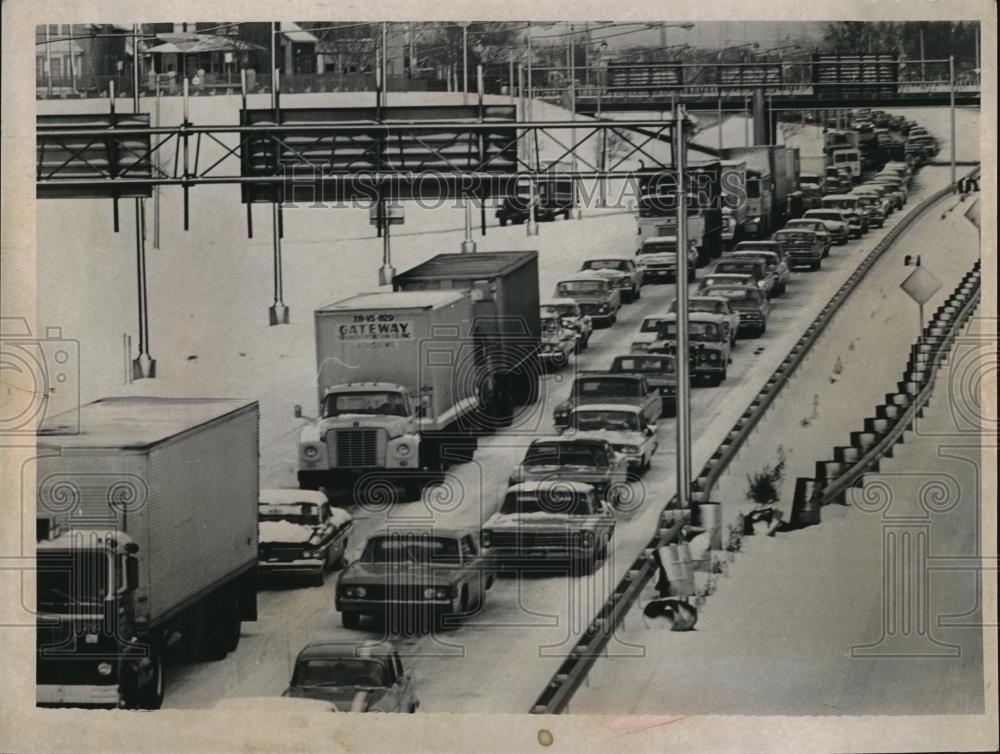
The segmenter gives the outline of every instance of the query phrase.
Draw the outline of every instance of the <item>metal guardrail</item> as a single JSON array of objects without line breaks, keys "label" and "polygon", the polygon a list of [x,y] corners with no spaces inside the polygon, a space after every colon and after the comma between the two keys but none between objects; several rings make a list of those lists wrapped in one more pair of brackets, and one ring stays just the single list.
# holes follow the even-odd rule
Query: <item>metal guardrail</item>
[{"label": "metal guardrail", "polygon": [[[924,407],[932,394],[941,363],[950,351],[958,333],[980,301],[981,286],[977,281],[974,293],[968,297],[959,313],[947,323],[948,331],[941,341],[935,344],[933,354],[926,368],[929,375],[920,380],[921,387],[906,409],[895,421],[892,427],[854,464],[842,474],[838,474],[832,482],[822,487],[819,497],[820,506],[839,500],[846,490],[854,486],[890,451],[904,431],[911,427],[920,410]],[[964,280],[948,300],[954,299],[955,295],[965,285]]]},{"label": "metal guardrail", "polygon": [[[689,511],[676,509],[677,499],[675,494],[667,503],[662,514],[661,526],[670,523],[669,529],[660,528],[635,560],[586,629],[579,643],[564,661],[542,691],[529,711],[533,714],[561,714],[566,710],[575,691],[581,686],[626,614],[656,571],[651,555],[654,549],[669,543],[668,537],[686,522]],[[709,492],[732,460],[782,388],[789,380],[824,329],[870,269],[908,228],[930,208],[954,191],[954,185],[948,185],[925,199],[909,212],[876,246],[833,296],[765,384],[704,466],[692,486],[700,502],[707,501]]]}]

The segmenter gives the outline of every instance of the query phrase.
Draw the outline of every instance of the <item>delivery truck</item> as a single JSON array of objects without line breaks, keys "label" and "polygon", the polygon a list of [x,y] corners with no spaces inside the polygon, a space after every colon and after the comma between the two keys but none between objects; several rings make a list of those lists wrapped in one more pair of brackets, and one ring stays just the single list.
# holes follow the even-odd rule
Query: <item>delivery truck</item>
[{"label": "delivery truck", "polygon": [[219,660],[238,647],[243,620],[256,620],[257,520],[259,485],[258,403],[232,399],[120,397],[102,399],[44,421],[37,438],[37,625],[36,698],[39,705],[100,705],[158,709],[165,695],[164,654],[175,646],[192,660]]},{"label": "delivery truck", "polygon": [[[687,168],[687,241],[697,249],[699,267],[722,254],[724,227],[722,193],[722,168],[719,160],[692,162]],[[639,185],[637,254],[641,251],[646,241],[655,238],[677,237],[676,178],[672,170],[665,170],[655,175],[641,177]]]},{"label": "delivery truck", "polygon": [[772,145],[758,145],[723,149],[723,156],[728,160],[741,160],[745,162],[747,175],[746,186],[747,219],[744,225],[744,236],[762,240],[789,220],[802,214],[802,194],[799,188],[800,165],[798,148]]},{"label": "delivery truck", "polygon": [[744,227],[747,217],[747,197],[746,192],[747,172],[745,160],[721,160],[722,174],[722,243],[725,248],[732,248],[742,237]]},{"label": "delivery truck", "polygon": [[508,426],[513,418],[513,407],[533,404],[538,400],[541,370],[540,351],[541,334],[538,259],[537,251],[498,251],[469,254],[451,253],[439,254],[423,263],[396,276],[393,283],[396,291],[467,291],[473,302],[473,337],[478,346],[481,359],[478,363],[492,395],[498,396],[495,420],[497,426]]},{"label": "delivery truck", "polygon": [[[510,407],[497,404],[505,399],[486,379],[485,345],[473,337],[474,305],[469,290],[399,292],[381,289],[352,296],[315,311],[315,326],[319,414],[301,430],[298,446],[298,480],[301,488],[313,489],[366,475],[398,478],[409,496],[418,496],[421,485],[428,480],[420,471],[441,471],[450,459],[467,460],[475,451],[476,424],[488,425],[489,419],[509,413]],[[301,406],[295,406],[295,416],[303,417]],[[462,457],[453,457],[442,444]]]}]

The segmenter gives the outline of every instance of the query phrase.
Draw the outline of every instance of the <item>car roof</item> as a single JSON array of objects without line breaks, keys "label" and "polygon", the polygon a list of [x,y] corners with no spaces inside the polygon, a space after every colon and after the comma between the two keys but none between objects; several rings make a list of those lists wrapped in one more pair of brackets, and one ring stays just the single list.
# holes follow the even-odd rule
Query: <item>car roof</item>
[{"label": "car roof", "polygon": [[632,261],[631,258],[623,255],[611,254],[606,255],[601,255],[588,258],[584,260],[584,263],[596,261]]},{"label": "car roof", "polygon": [[752,280],[752,275],[741,273],[719,273],[711,272],[706,275],[706,278],[712,278],[723,279],[727,281],[747,280],[748,281]]},{"label": "car roof", "polygon": [[[718,323],[718,316],[711,313],[705,312],[692,312],[688,311],[688,321],[712,323]],[[677,315],[676,313],[669,313],[665,319],[668,321],[676,321]]]},{"label": "car roof", "polygon": [[[705,295],[701,294],[697,295],[692,294],[688,296],[688,302],[698,299],[717,303],[727,304],[729,300],[721,297]],[[676,298],[671,302],[672,306],[676,304]]]},{"label": "car roof", "polygon": [[824,201],[829,199],[836,200],[848,199],[855,198],[847,194],[833,194],[823,197]]},{"label": "car roof", "polygon": [[[524,482],[508,487],[507,494],[513,492],[517,494],[534,494],[541,491],[554,490],[568,490],[580,493],[593,492],[593,486],[585,483],[562,480],[538,480]],[[616,410],[621,408],[621,406],[614,406]]]},{"label": "car roof", "polygon": [[577,281],[586,281],[591,282],[595,281],[607,283],[607,277],[595,270],[582,270],[572,275],[559,278],[556,284]]},{"label": "car roof", "polygon": [[745,248],[741,249],[737,248],[723,256],[719,261],[724,261],[725,259],[743,255],[747,256],[760,254],[765,255],[779,256],[779,251],[768,249],[763,249]]},{"label": "car roof", "polygon": [[318,641],[307,644],[298,654],[297,661],[305,659],[339,657],[355,659],[369,658],[374,659],[383,659],[389,657],[395,648],[390,642],[369,640],[360,642],[352,641]]},{"label": "car roof", "polygon": [[646,238],[643,242],[644,244],[649,243],[677,243],[677,235],[670,235],[668,236],[655,236]]},{"label": "car roof", "polygon": [[264,504],[276,505],[300,503],[313,503],[322,505],[330,501],[323,492],[297,489],[261,489],[259,493],[259,503]]},{"label": "car roof", "polygon": [[598,438],[578,438],[570,436],[559,435],[559,436],[537,438],[531,442],[531,446],[543,444],[583,444],[598,445],[603,444],[604,441]]},{"label": "car roof", "polygon": [[382,536],[416,536],[431,535],[436,537],[459,538],[468,534],[472,531],[471,527],[451,527],[435,524],[431,526],[422,526],[418,524],[408,524],[403,523],[380,526],[369,535],[369,539]]}]

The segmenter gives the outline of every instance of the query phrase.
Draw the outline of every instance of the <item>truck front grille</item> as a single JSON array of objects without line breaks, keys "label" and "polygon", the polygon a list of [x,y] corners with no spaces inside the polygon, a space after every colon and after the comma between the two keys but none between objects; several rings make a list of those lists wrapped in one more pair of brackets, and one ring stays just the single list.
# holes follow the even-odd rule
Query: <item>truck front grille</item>
[{"label": "truck front grille", "polygon": [[522,532],[494,532],[491,536],[491,546],[506,549],[511,549],[523,551],[539,548],[565,548],[571,540],[570,532],[549,533],[520,531]]},{"label": "truck front grille", "polygon": [[371,428],[346,428],[333,431],[327,434],[328,442],[333,441],[332,454],[338,467],[359,468],[374,467],[379,465],[379,438],[380,430]]}]

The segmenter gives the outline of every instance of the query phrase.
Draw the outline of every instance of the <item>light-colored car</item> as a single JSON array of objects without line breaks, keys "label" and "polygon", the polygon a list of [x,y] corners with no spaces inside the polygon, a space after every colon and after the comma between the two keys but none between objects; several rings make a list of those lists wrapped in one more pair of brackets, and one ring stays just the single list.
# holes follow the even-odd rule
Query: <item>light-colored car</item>
[{"label": "light-colored car", "polygon": [[564,480],[524,482],[510,487],[506,492],[498,510],[483,525],[481,537],[491,562],[498,565],[536,563],[548,565],[553,561],[568,561],[576,565],[579,573],[590,573],[609,552],[616,525],[613,507],[599,496],[592,485]]},{"label": "light-colored car", "polygon": [[591,271],[606,275],[614,287],[619,290],[623,303],[631,302],[640,298],[644,277],[643,270],[631,258],[623,256],[605,256],[585,260],[581,266],[581,271]]},{"label": "light-colored car", "polygon": [[393,645],[384,641],[355,643],[342,641],[328,642],[309,643],[298,653],[289,686],[282,695],[286,698],[318,700],[334,705],[340,711],[367,712],[414,713],[419,706],[416,689],[416,680],[412,672],[404,668],[401,657]]},{"label": "light-colored car", "polygon": [[859,237],[868,231],[869,223],[868,217],[859,204],[859,197],[843,193],[825,196],[822,200],[822,209],[827,210],[831,209],[842,211],[847,217],[849,226],[853,234]]},{"label": "light-colored car", "polygon": [[593,323],[589,315],[584,314],[576,300],[571,298],[549,298],[541,301],[540,314],[542,318],[556,316],[560,318],[563,325],[574,330],[577,335],[577,350],[580,351],[587,348],[593,331]]},{"label": "light-colored car", "polygon": [[602,499],[614,503],[615,496],[621,494],[621,487],[627,480],[627,460],[624,454],[618,453],[605,439],[593,439],[563,435],[559,437],[536,439],[529,446],[522,461],[513,471],[508,480],[509,486],[530,482],[563,480],[589,484]]},{"label": "light-colored car", "polygon": [[561,369],[569,363],[571,356],[578,351],[578,339],[576,331],[563,325],[562,318],[554,316],[540,318],[541,334],[539,350],[539,357],[544,369]]},{"label": "light-colored car", "polygon": [[860,222],[856,217],[853,221],[846,213],[839,210],[831,209],[814,209],[808,211],[804,214],[805,219],[817,219],[823,221],[829,230],[834,241],[841,245],[846,244],[850,237],[860,235]]},{"label": "light-colored car", "polygon": [[[636,260],[638,265],[644,272],[644,281],[648,283],[657,282],[667,282],[676,280],[677,264],[677,236],[654,236],[644,240],[637,252]],[[688,245],[687,262],[687,276],[690,283],[696,279],[696,270],[698,259],[698,252],[695,243],[691,240]]]},{"label": "light-colored car", "polygon": [[[703,295],[688,296],[688,308],[689,312],[715,316],[726,328],[732,344],[735,345],[740,321],[740,314],[730,306],[729,300],[723,297]],[[669,310],[671,314],[676,314],[677,310],[676,298],[671,303]]]},{"label": "light-colored car", "polygon": [[579,406],[571,411],[568,426],[563,436],[569,438],[606,439],[616,451],[625,454],[629,472],[633,475],[640,475],[650,468],[651,459],[657,448],[656,425],[648,423],[638,407],[614,403],[605,404],[595,403]]},{"label": "light-colored car", "polygon": [[259,495],[258,518],[258,567],[261,574],[297,574],[309,576],[314,584],[323,585],[327,571],[342,564],[352,526],[352,517],[349,512],[332,506],[323,492],[294,489],[261,489]]},{"label": "light-colored car", "polygon": [[643,319],[638,332],[632,342],[630,347],[632,352],[643,352],[647,351],[650,345],[658,339],[658,324],[664,320],[664,316],[651,316]]},{"label": "light-colored car", "polygon": [[773,249],[755,248],[741,248],[742,244],[724,258],[743,259],[743,258],[765,262],[768,274],[773,276],[775,280],[772,291],[772,295],[780,296],[786,292],[791,273],[786,251],[780,243],[775,243]]},{"label": "light-colored car", "polygon": [[813,232],[824,245],[823,257],[828,256],[832,244],[835,240],[839,244],[846,243],[848,236],[847,227],[843,224],[836,232],[829,226],[839,224],[834,221],[825,221],[814,218],[804,217],[791,220],[786,223],[784,230],[805,230]]},{"label": "light-colored car", "polygon": [[594,272],[581,272],[574,275],[563,278],[555,286],[554,296],[560,298],[572,298],[577,301],[582,312],[590,317],[593,322],[599,322],[607,326],[614,324],[621,306],[620,293],[619,289],[613,287],[607,276]]}]

